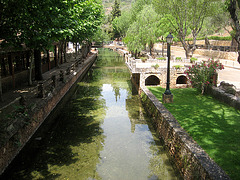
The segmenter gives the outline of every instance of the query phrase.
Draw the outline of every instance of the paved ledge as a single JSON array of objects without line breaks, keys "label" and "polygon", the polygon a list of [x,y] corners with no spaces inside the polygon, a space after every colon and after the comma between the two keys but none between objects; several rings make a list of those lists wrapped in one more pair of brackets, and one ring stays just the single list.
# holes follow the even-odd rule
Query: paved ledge
[{"label": "paved ledge", "polygon": [[147,107],[146,109],[151,117],[154,125],[161,138],[164,142],[167,149],[173,161],[184,179],[200,179],[223,180],[229,180],[230,178],[208,155],[188,134],[180,125],[174,117],[152,93],[145,87],[143,87],[140,95],[144,106]]}]

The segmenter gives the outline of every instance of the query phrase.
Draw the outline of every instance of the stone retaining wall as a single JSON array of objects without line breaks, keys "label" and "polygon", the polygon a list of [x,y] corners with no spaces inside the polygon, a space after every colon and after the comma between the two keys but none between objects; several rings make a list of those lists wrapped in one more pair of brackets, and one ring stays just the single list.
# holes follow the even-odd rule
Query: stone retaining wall
[{"label": "stone retaining wall", "polygon": [[69,97],[69,92],[75,87],[77,82],[82,79],[92,65],[95,61],[97,54],[94,54],[87,58],[87,59],[82,67],[78,69],[76,75],[69,76],[66,80],[66,83],[62,83],[59,87],[58,86],[52,95],[34,102],[34,108],[33,112],[29,115],[31,118],[29,122],[23,128],[19,129],[15,135],[13,135],[11,139],[0,148],[0,174],[2,174],[6,168],[20,151],[30,139],[37,130],[45,120],[56,107],[58,105],[63,101],[67,100],[66,96]]},{"label": "stone retaining wall", "polygon": [[165,145],[173,161],[180,172],[184,179],[214,179],[212,180],[231,179],[225,173],[207,154],[186,132],[180,125],[170,112],[162,105],[159,101],[147,88],[143,87],[141,93],[141,97],[143,104],[151,117],[154,125],[156,129],[159,134],[161,139],[163,139]]},{"label": "stone retaining wall", "polygon": [[209,87],[207,93],[209,94],[215,98],[239,110],[240,110],[240,98],[235,95],[230,94],[225,92],[224,90],[217,87]]},{"label": "stone retaining wall", "polygon": [[229,52],[214,50],[198,49],[197,48],[194,52],[194,54],[198,54],[201,55],[206,56],[217,59],[225,59],[233,61],[236,61],[238,56],[238,53],[236,52]]}]

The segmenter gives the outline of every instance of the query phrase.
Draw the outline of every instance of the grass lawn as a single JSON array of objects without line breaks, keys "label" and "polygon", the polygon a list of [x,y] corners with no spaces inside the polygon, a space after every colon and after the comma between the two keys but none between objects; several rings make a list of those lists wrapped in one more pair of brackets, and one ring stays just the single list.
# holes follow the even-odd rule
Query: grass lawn
[{"label": "grass lawn", "polygon": [[[165,107],[171,112],[181,125],[193,138],[209,155],[233,180],[240,179],[240,111],[233,108],[227,105],[216,100],[210,96],[202,95],[195,89],[191,88],[187,88],[185,89],[170,89],[173,95],[174,103],[170,104],[164,104]],[[149,87],[152,93],[162,102],[162,93],[164,93],[165,89],[158,87]]]}]

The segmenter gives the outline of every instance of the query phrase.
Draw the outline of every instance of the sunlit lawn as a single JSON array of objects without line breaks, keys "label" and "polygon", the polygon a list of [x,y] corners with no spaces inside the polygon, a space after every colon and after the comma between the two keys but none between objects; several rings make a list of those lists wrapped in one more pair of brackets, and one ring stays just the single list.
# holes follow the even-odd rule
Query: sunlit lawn
[{"label": "sunlit lawn", "polygon": [[[210,96],[202,95],[195,89],[191,88],[184,89],[171,89],[172,95],[173,93],[174,103],[170,104],[164,104],[165,107],[171,112],[181,125],[193,138],[210,156],[232,179],[240,179],[240,111],[233,108],[227,105],[216,100]],[[162,102],[162,93],[166,90],[160,87],[149,87],[153,94]]]}]

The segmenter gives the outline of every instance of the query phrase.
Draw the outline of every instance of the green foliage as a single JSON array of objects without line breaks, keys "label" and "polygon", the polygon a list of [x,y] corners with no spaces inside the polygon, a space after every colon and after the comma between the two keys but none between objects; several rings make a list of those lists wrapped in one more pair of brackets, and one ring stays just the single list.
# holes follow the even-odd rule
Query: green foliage
[{"label": "green foliage", "polygon": [[140,57],[141,61],[143,62],[147,61],[148,58],[146,57]]},{"label": "green foliage", "polygon": [[166,57],[159,57],[156,59],[161,60],[166,60]]},{"label": "green foliage", "polygon": [[118,32],[119,33],[121,37],[125,37],[128,29],[131,24],[131,16],[130,11],[123,11],[121,15],[122,16],[117,17],[113,20],[112,24],[114,31]]},{"label": "green foliage", "polygon": [[160,68],[159,67],[159,65],[157,64],[151,66],[154,67],[156,69]]},{"label": "green foliage", "polygon": [[186,56],[188,57],[188,55],[191,49],[187,43],[186,42],[186,37],[191,33],[192,36],[194,40],[196,39],[198,35],[202,28],[205,18],[214,14],[215,13],[217,13],[217,9],[214,9],[216,3],[215,0],[207,1],[209,0],[191,0],[187,1],[183,0],[175,1],[176,0],[171,0],[166,3],[166,1],[162,0],[153,0],[153,3],[155,8],[157,12],[165,18],[168,20],[164,22],[169,25],[170,24],[173,30],[173,33],[177,35],[177,37],[181,42],[186,52]]},{"label": "green foliage", "polygon": [[[102,16],[102,6],[100,0],[83,0],[55,1],[49,0],[41,1],[35,0],[31,1],[17,0],[7,1],[1,3],[3,9],[1,15],[0,29],[1,33],[0,39],[4,39],[2,46],[20,47],[21,44],[25,44],[27,47],[37,49],[48,49],[54,41],[69,40],[77,42],[91,38],[98,28],[101,22]],[[21,4],[21,6],[16,6],[16,4]]]},{"label": "green foliage", "polygon": [[194,57],[191,57],[190,60],[191,63],[196,63],[194,62],[198,60],[198,59]]},{"label": "green foliage", "polygon": [[135,22],[130,26],[128,30],[125,38],[124,41],[129,49],[131,51],[135,52],[135,51],[139,52],[145,48],[147,43],[149,46],[151,51],[153,44],[157,41],[157,37],[159,37],[159,21],[160,19],[158,15],[154,10],[152,5],[145,5],[142,10],[137,16]]},{"label": "green foliage", "polygon": [[[174,116],[180,124],[190,135],[208,154],[230,177],[230,178],[235,180],[239,179],[240,163],[240,145],[239,141],[240,133],[240,111],[233,108],[225,104],[218,101],[210,96],[201,95],[196,89],[192,88],[185,88],[183,89],[171,89],[171,91],[174,95],[174,103],[164,105]],[[152,93],[161,101],[162,97],[162,93],[164,93],[165,89],[160,87],[149,87]]]},{"label": "green foliage", "polygon": [[109,35],[109,33],[107,33],[104,29],[104,27],[102,27],[98,29],[92,38],[92,41],[99,42],[110,41],[111,39]]},{"label": "green foliage", "polygon": [[183,67],[184,66],[179,65],[176,65],[172,66],[176,69],[179,69]]},{"label": "green foliage", "polygon": [[[222,36],[209,36],[208,39],[211,40],[216,40],[231,41],[232,40],[232,36],[220,37]],[[203,40],[206,38],[204,37],[200,37],[195,40]],[[186,41],[191,41],[194,39],[192,38],[186,38]]]},{"label": "green foliage", "polygon": [[117,17],[121,16],[120,4],[118,0],[115,0],[114,3],[113,8],[112,6],[111,17],[111,21],[112,21]]},{"label": "green foliage", "polygon": [[200,91],[201,89],[202,94],[205,92],[206,88],[208,85],[212,85],[213,82],[212,81],[213,75],[216,74],[217,70],[221,70],[224,69],[223,65],[217,61],[211,60],[206,61],[208,62],[203,61],[199,64],[192,65],[192,67],[189,67],[189,69],[185,71],[185,73],[188,77],[193,87],[198,88]]},{"label": "green foliage", "polygon": [[181,57],[177,57],[174,59],[182,61],[182,58]]}]

